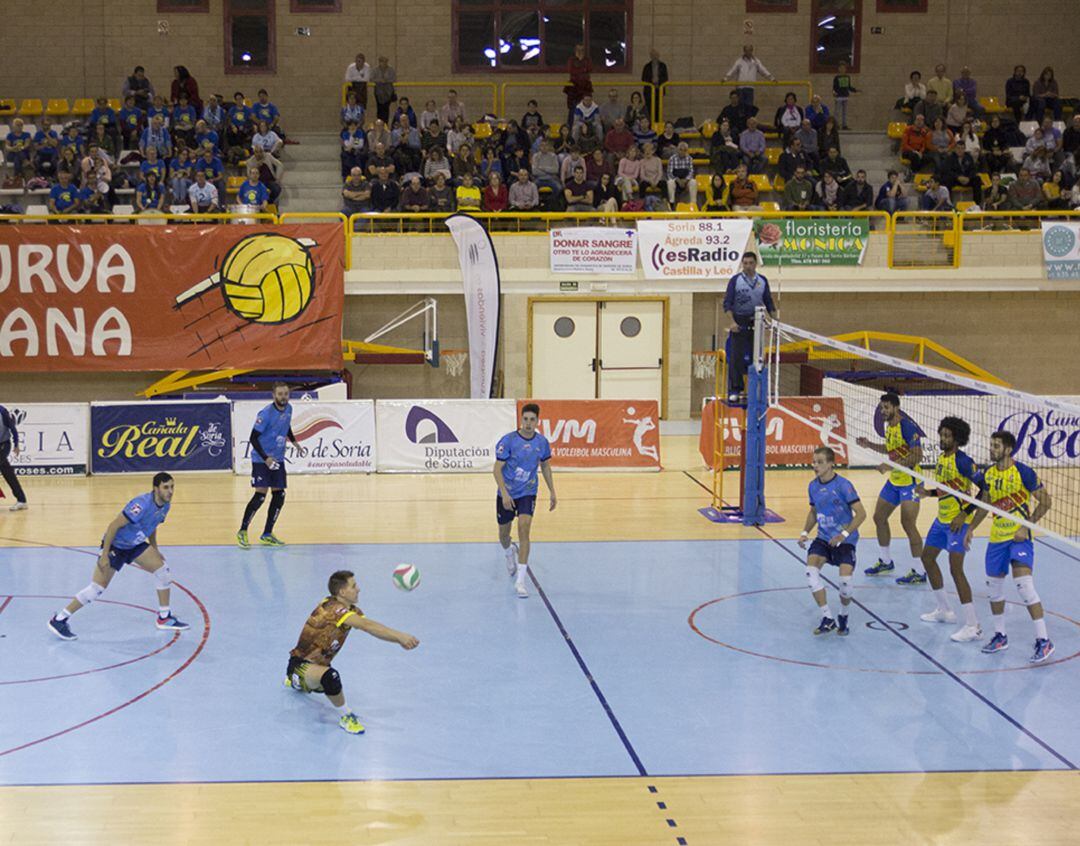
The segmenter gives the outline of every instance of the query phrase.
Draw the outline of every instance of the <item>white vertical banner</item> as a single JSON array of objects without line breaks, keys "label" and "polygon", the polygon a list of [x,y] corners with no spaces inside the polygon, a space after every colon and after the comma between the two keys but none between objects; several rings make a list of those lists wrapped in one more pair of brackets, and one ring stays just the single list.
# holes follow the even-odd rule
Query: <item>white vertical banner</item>
[{"label": "white vertical banner", "polygon": [[469,215],[455,214],[445,220],[458,249],[464,290],[469,341],[470,387],[470,399],[488,399],[491,395],[499,330],[500,300],[500,283],[497,259],[491,238],[479,221]]}]

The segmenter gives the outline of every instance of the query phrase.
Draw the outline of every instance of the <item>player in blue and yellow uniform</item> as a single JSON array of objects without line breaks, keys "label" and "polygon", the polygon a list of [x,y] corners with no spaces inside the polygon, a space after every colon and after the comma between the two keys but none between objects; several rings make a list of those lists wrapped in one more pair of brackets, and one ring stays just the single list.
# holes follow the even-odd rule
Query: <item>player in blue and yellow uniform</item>
[{"label": "player in blue and yellow uniform", "polygon": [[129,501],[120,514],[110,523],[102,540],[101,550],[90,584],[76,594],[73,600],[50,619],[47,627],[58,637],[64,640],[73,640],[77,637],[70,629],[68,621],[72,614],[101,596],[115,575],[127,564],[134,563],[141,569],[152,574],[156,583],[159,605],[157,629],[179,631],[185,630],[190,627],[176,618],[170,611],[171,572],[157,544],[157,528],[168,516],[174,491],[174,481],[170,474],[162,472],[153,476],[153,490]]},{"label": "player in blue and yellow uniform", "polygon": [[[813,631],[816,636],[835,630],[841,637],[849,634],[847,609],[852,600],[852,577],[856,561],[856,547],[859,537],[857,529],[865,519],[866,513],[853,484],[835,472],[835,453],[831,448],[823,446],[815,449],[813,456],[814,480],[809,483],[808,492],[810,508],[799,541],[800,548],[806,548],[810,530],[817,525],[817,535],[809,545],[806,573],[811,593],[823,615],[821,622]],[[835,619],[827,602],[826,591],[821,579],[820,571],[825,562],[839,567],[841,612]]]},{"label": "player in blue and yellow uniform", "polygon": [[[919,498],[913,475],[883,463],[877,469],[890,475],[878,497],[873,515],[880,552],[877,564],[865,570],[866,574],[876,576],[891,573],[895,568],[889,548],[891,541],[890,517],[899,505],[901,513],[901,524],[908,538],[912,557],[917,564],[922,560],[923,540],[918,528]],[[918,467],[923,457],[920,433],[914,422],[901,414],[899,397],[894,391],[888,391],[880,396],[879,409],[885,424],[885,444],[874,444],[864,437],[856,439],[859,446],[887,455],[891,462],[912,468]],[[895,579],[898,584],[915,585],[926,583],[928,577],[913,566],[907,575]]]},{"label": "player in blue and yellow uniform", "polygon": [[[537,431],[540,410],[538,404],[530,403],[523,406],[519,428],[501,438],[497,444],[493,471],[498,487],[496,509],[500,543],[504,551],[508,570],[515,578],[516,592],[521,599],[528,596],[525,583],[530,549],[530,531],[538,488],[538,472],[542,472],[550,494],[550,510],[554,510],[557,502],[550,466],[551,450],[548,440]],[[519,543],[511,543],[511,526],[516,516],[518,523]]]},{"label": "player in blue and yellow uniform", "polygon": [[976,496],[978,491],[973,489],[981,483],[981,475],[973,460],[962,449],[970,439],[970,425],[960,417],[948,416],[941,420],[938,429],[940,452],[935,472],[938,488],[930,493],[919,487],[920,495],[936,496],[938,500],[938,515],[926,537],[922,559],[936,602],[936,610],[921,615],[922,621],[952,623],[957,620],[945,594],[943,578],[936,559],[943,548],[948,552],[950,569],[964,616],[964,626],[950,636],[956,642],[970,642],[982,636],[974,607],[971,588],[964,573],[964,559],[971,542],[971,525],[976,507],[970,503],[960,500],[953,492]]},{"label": "player in blue and yellow uniform", "polygon": [[[999,431],[991,434],[990,445],[991,466],[984,472],[981,498],[999,511],[1011,516],[994,515],[985,559],[988,591],[995,628],[995,636],[982,648],[985,653],[1001,652],[1009,647],[1004,621],[1005,600],[1004,581],[1010,569],[1020,598],[1027,608],[1035,628],[1036,638],[1031,663],[1039,663],[1046,660],[1054,651],[1054,645],[1049,639],[1042,605],[1034,586],[1032,571],[1034,560],[1034,549],[1029,528],[1013,518],[1020,518],[1031,524],[1037,523],[1051,507],[1051,497],[1032,468],[1011,458],[1017,442],[1011,432]],[[972,532],[988,512],[980,509],[976,514],[972,526]],[[1036,503],[1033,511],[1030,506],[1032,498]]]},{"label": "player in blue and yellow uniform", "polygon": [[247,532],[250,522],[265,500],[267,491],[271,490],[271,501],[260,543],[266,546],[284,546],[283,542],[272,533],[284,504],[287,481],[285,462],[286,441],[291,441],[297,450],[304,454],[291,428],[292,407],[289,402],[290,388],[283,382],[275,382],[273,388],[273,402],[260,411],[256,418],[250,437],[251,451],[251,484],[255,491],[245,510],[240,529],[237,533],[237,544],[246,550],[250,545]]}]

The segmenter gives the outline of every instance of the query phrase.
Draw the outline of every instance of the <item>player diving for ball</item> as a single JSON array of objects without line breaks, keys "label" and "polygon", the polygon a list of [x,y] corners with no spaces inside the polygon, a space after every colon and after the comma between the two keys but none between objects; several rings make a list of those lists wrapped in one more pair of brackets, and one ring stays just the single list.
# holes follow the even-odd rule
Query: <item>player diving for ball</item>
[{"label": "player diving for ball", "polygon": [[72,601],[49,620],[48,627],[56,636],[64,640],[73,640],[78,637],[71,631],[68,620],[76,612],[102,595],[115,575],[127,564],[133,563],[153,576],[156,584],[159,606],[156,625],[159,630],[184,631],[190,627],[176,618],[170,611],[171,573],[157,544],[157,528],[167,518],[174,492],[174,479],[169,473],[159,472],[152,478],[152,492],[142,494],[129,501],[120,514],[108,526],[102,540],[101,549],[90,583],[75,595]]},{"label": "player diving for ball", "polygon": [[350,734],[362,734],[365,728],[346,703],[340,676],[330,663],[342,648],[351,630],[359,629],[379,639],[398,643],[403,649],[412,650],[420,644],[414,636],[392,629],[366,617],[356,605],[359,590],[352,571],[336,571],[330,577],[328,583],[329,595],[314,609],[305,623],[295,648],[291,650],[287,666],[285,685],[299,692],[310,693],[324,693],[340,714],[339,725]]},{"label": "player diving for ball", "polygon": [[[523,405],[519,429],[502,436],[497,445],[493,472],[498,488],[496,506],[499,540],[504,551],[508,572],[514,577],[517,597],[527,598],[526,578],[530,551],[530,531],[538,489],[538,471],[542,472],[550,494],[549,510],[554,510],[557,502],[550,466],[551,450],[548,440],[537,431],[540,409],[536,403]],[[511,542],[511,526],[516,516],[518,523],[519,543]]]},{"label": "player diving for ball", "polygon": [[[995,632],[992,638],[981,650],[985,653],[997,653],[1009,648],[1004,621],[1005,599],[1004,582],[1010,568],[1017,591],[1034,624],[1036,638],[1030,663],[1040,663],[1050,657],[1055,648],[1048,636],[1043,606],[1035,589],[1033,577],[1034,549],[1030,530],[1013,519],[994,514],[985,560],[987,584]],[[1017,442],[1011,432],[999,431],[992,434],[990,440],[990,457],[992,462],[983,475],[981,498],[1002,512],[1025,519],[1029,523],[1035,524],[1051,509],[1051,497],[1032,468],[1011,458]],[[980,509],[974,516],[972,532],[989,512]],[[1035,505],[1034,510],[1029,509],[1033,498]]]},{"label": "player diving for ball", "polygon": [[250,545],[247,532],[250,522],[265,500],[267,491],[271,490],[271,500],[260,543],[266,546],[284,546],[283,542],[272,533],[284,505],[287,482],[285,462],[285,442],[290,440],[302,456],[303,452],[291,428],[292,407],[289,402],[290,388],[283,382],[275,382],[273,386],[273,402],[261,410],[257,416],[250,436],[251,454],[251,485],[255,491],[245,509],[241,526],[236,536],[238,546],[247,550]]},{"label": "player diving for ball", "polygon": [[[875,576],[885,575],[895,570],[890,550],[891,536],[890,517],[899,505],[901,513],[901,524],[908,538],[911,554],[916,564],[921,563],[923,540],[917,525],[919,509],[919,499],[914,480],[910,474],[883,462],[878,468],[881,473],[890,474],[878,497],[873,516],[880,551],[878,562],[865,570],[865,574]],[[857,438],[857,445],[887,455],[892,462],[911,468],[919,467],[922,457],[921,439],[918,429],[912,420],[901,415],[899,397],[894,391],[888,391],[880,396],[879,409],[885,424],[885,444],[874,444],[864,437]],[[895,579],[898,584],[909,585],[925,584],[928,577],[913,566],[907,575]]]},{"label": "player diving for ball", "polygon": [[938,497],[938,514],[925,540],[922,559],[936,603],[936,610],[920,615],[923,622],[954,623],[956,619],[945,593],[942,573],[936,559],[943,549],[947,550],[952,579],[956,589],[964,619],[964,625],[950,636],[953,641],[968,642],[978,639],[982,634],[973,603],[972,591],[964,572],[965,555],[970,548],[972,536],[971,527],[976,506],[960,500],[951,491],[957,491],[969,495],[982,478],[974,462],[962,449],[970,440],[970,427],[968,423],[959,417],[947,416],[941,420],[938,429],[940,452],[935,471],[936,490],[927,492],[920,483],[916,491],[921,495]]},{"label": "player diving for ball", "polygon": [[[810,531],[817,524],[817,533],[808,550],[806,574],[811,593],[823,615],[820,623],[813,631],[813,635],[822,635],[835,630],[839,636],[849,635],[848,608],[852,600],[852,578],[856,561],[856,547],[858,540],[858,527],[865,520],[866,512],[853,485],[835,472],[835,454],[832,448],[822,445],[813,452],[814,479],[809,483],[808,492],[810,506],[803,530],[800,535],[799,546],[806,550]],[[827,602],[826,589],[822,582],[820,571],[825,562],[839,567],[840,615],[835,617]]]}]

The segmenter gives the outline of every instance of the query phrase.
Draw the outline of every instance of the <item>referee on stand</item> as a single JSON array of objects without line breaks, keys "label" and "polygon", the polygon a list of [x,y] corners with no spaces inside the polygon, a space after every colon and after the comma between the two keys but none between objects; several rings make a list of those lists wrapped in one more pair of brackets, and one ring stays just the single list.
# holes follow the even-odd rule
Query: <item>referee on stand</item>
[{"label": "referee on stand", "polygon": [[16,457],[20,455],[19,439],[15,420],[6,407],[0,405],[0,473],[16,498],[16,503],[10,507],[10,511],[19,511],[27,509],[26,496],[8,459],[13,450]]},{"label": "referee on stand", "polygon": [[754,343],[753,332],[756,307],[764,306],[772,319],[776,318],[776,310],[766,276],[756,273],[758,258],[756,254],[748,251],[742,256],[742,270],[729,280],[723,303],[723,310],[730,323],[728,336],[725,349],[728,369],[728,393],[730,402],[746,402],[745,380]]}]

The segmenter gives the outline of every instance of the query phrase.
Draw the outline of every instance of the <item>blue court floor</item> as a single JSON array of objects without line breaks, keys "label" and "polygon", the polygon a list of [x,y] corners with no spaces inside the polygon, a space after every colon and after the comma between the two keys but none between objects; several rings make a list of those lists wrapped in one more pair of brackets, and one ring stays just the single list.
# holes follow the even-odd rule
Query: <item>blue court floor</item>
[{"label": "blue court floor", "polygon": [[[994,657],[948,639],[955,626],[923,624],[918,614],[931,608],[930,592],[858,576],[851,637],[811,637],[816,615],[795,542],[765,539],[748,541],[537,544],[533,564],[536,581],[528,601],[515,598],[496,544],[299,546],[268,550],[205,546],[165,547],[175,579],[173,609],[193,627],[181,636],[155,630],[156,601],[150,576],[130,568],[120,574],[102,600],[73,617],[74,643],[55,640],[44,624],[89,579],[93,551],[52,548],[0,548],[0,784],[587,776],[1042,769],[1068,769],[1080,760],[1080,729],[1074,716],[1080,688],[1075,659],[1080,653],[1080,562],[1041,543],[1037,548],[1036,577],[1057,651],[1048,666],[1028,667],[1033,632],[1024,607],[1011,601],[1007,613],[1012,649]],[[412,653],[354,631],[336,662],[349,701],[369,730],[365,736],[347,737],[322,696],[304,696],[282,686],[287,656],[308,613],[324,594],[327,575],[338,568],[354,569],[361,586],[360,605],[369,617],[419,636],[422,645]],[[424,580],[414,593],[394,589],[390,572],[399,561],[417,564]],[[985,630],[990,618],[980,588],[984,540],[978,541],[967,563]]]}]

